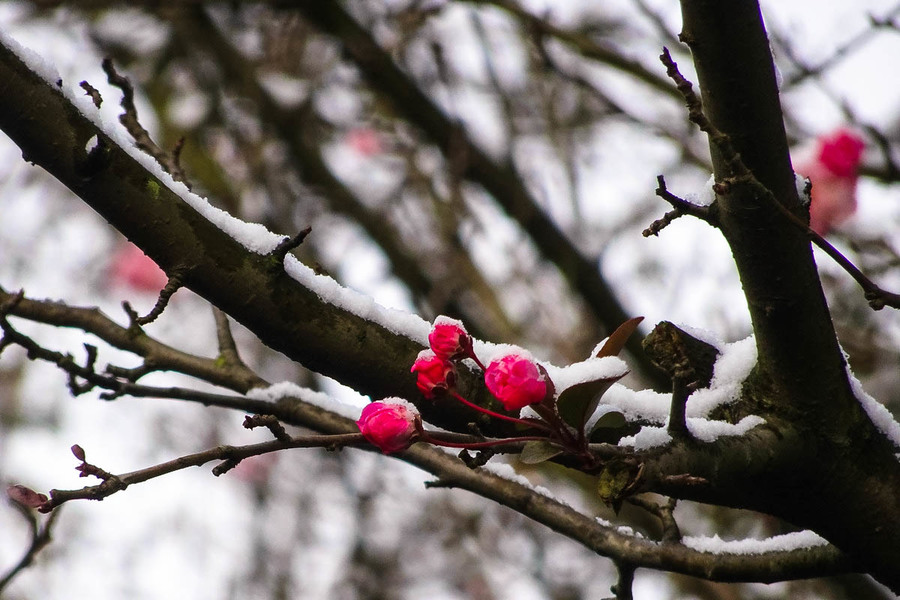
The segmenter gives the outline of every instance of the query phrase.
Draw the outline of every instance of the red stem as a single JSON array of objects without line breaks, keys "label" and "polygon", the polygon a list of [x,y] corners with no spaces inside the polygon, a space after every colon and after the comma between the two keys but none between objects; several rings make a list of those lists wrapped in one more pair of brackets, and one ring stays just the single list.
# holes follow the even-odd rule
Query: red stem
[{"label": "red stem", "polygon": [[477,405],[467,400],[456,392],[451,390],[451,393],[455,398],[471,408],[478,411],[493,417],[521,424],[546,430],[547,431],[553,431],[550,427],[543,423],[536,421],[530,421],[501,414]]}]

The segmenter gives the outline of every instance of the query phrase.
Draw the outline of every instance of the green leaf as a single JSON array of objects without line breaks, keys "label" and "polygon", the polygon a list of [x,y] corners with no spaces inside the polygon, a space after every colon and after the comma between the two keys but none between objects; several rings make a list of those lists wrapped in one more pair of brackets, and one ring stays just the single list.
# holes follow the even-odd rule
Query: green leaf
[{"label": "green leaf", "polygon": [[612,410],[602,415],[594,425],[589,433],[592,433],[598,429],[605,428],[613,428],[615,429],[623,427],[627,424],[625,417],[620,411]]},{"label": "green leaf", "polygon": [[596,409],[604,393],[609,389],[612,384],[621,379],[622,375],[588,381],[572,385],[561,392],[557,400],[557,409],[560,415],[567,423],[580,430]]},{"label": "green leaf", "polygon": [[542,441],[530,441],[526,443],[519,457],[520,461],[526,464],[538,464],[562,453],[563,449],[550,443],[551,442],[540,440]]}]

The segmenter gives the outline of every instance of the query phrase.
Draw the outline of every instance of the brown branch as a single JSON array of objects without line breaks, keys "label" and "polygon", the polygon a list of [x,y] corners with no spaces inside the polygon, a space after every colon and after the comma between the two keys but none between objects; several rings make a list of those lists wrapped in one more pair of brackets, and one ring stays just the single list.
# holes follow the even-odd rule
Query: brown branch
[{"label": "brown branch", "polygon": [[682,536],[678,525],[674,518],[674,509],[678,500],[674,498],[668,499],[665,504],[660,505],[642,496],[638,495],[627,498],[626,501],[645,510],[659,519],[663,529],[662,536],[662,542],[679,542]]},{"label": "brown branch", "polygon": [[292,237],[287,237],[270,253],[273,259],[278,268],[283,268],[283,262],[288,253],[301,245],[305,239],[312,231],[312,227],[307,227]]},{"label": "brown branch", "polygon": [[[96,336],[113,346],[141,356],[157,370],[177,371],[203,379],[217,385],[221,385],[242,392],[264,384],[263,380],[246,366],[236,365],[223,366],[212,359],[201,358],[181,351],[157,341],[145,334],[137,334],[131,329],[117,324],[96,308],[77,307],[46,300],[41,301],[26,298],[22,292],[11,294],[0,288],[0,306],[6,307],[6,314],[53,326],[77,328]],[[55,355],[50,362],[58,362]],[[234,388],[236,381],[242,382]],[[115,388],[104,385],[108,390]],[[86,375],[79,372],[79,376]]]},{"label": "brown branch", "polygon": [[638,62],[628,58],[619,51],[599,44],[588,35],[576,31],[566,30],[551,23],[549,19],[540,17],[530,13],[514,0],[464,0],[473,4],[482,5],[492,5],[503,10],[520,22],[526,28],[543,37],[550,37],[561,42],[580,55],[589,60],[601,63],[627,74],[644,83],[653,90],[676,100],[678,96],[667,81]]},{"label": "brown branch", "polygon": [[128,315],[132,326],[139,327],[153,322],[161,315],[167,306],[172,296],[184,285],[183,280],[186,270],[177,266],[173,271],[172,275],[168,277],[167,283],[160,292],[156,302],[154,306],[148,314],[142,317],[137,315],[128,302],[123,302],[123,308]]},{"label": "brown branch", "polygon": [[616,566],[618,573],[618,579],[616,584],[610,589],[615,595],[615,600],[633,600],[632,586],[636,569],[635,566],[623,561],[615,561]]}]

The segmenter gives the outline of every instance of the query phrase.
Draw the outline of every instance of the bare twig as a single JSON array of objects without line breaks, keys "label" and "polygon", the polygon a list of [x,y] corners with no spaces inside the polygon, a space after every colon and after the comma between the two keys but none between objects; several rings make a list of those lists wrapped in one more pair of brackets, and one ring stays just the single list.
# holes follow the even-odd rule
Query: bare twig
[{"label": "bare twig", "polygon": [[172,296],[184,285],[183,280],[187,270],[178,267],[168,279],[167,283],[161,291],[154,306],[148,314],[140,318],[127,301],[123,303],[123,307],[132,323],[134,325],[139,327],[150,323],[154,321],[160,316],[167,306]]},{"label": "bare twig", "polygon": [[176,181],[183,182],[190,190],[191,186],[187,180],[179,162],[182,140],[176,147],[173,153],[166,152],[154,142],[149,133],[140,123],[134,101],[134,89],[129,79],[116,71],[112,59],[106,57],[102,62],[102,67],[107,76],[108,82],[121,90],[123,95],[121,105],[124,111],[119,119],[122,124],[133,137],[138,148],[155,159]]},{"label": "bare twig", "polygon": [[632,564],[622,561],[615,561],[619,576],[617,583],[610,589],[615,595],[615,600],[633,600],[632,587],[636,568]]},{"label": "bare twig", "polygon": [[718,226],[716,215],[715,203],[709,206],[696,205],[673,194],[667,188],[663,174],[657,176],[658,187],[655,192],[657,196],[661,197],[672,205],[674,210],[666,213],[663,218],[654,222],[641,233],[645,237],[658,235],[660,231],[681,215],[690,215],[702,220],[713,226]]},{"label": "bare twig", "polygon": [[216,327],[216,333],[218,345],[218,358],[227,365],[232,367],[237,366],[241,368],[248,369],[248,368],[241,358],[232,333],[229,319],[226,313],[214,306],[212,309]]},{"label": "bare twig", "polygon": [[200,466],[214,460],[222,461],[228,468],[213,470],[214,474],[219,475],[236,465],[243,459],[253,456],[293,448],[310,448],[315,447],[338,448],[350,445],[362,445],[365,441],[360,433],[348,433],[346,434],[297,436],[285,441],[277,440],[242,446],[220,446],[196,453],[180,457],[170,461],[121,475],[113,475],[84,462],[78,468],[84,475],[95,475],[103,479],[103,483],[76,490],[50,490],[50,500],[40,508],[40,512],[49,512],[68,501],[79,499],[101,500],[134,484],[143,482],[173,472],[196,466]]},{"label": "bare twig", "polygon": [[894,20],[900,13],[900,4],[897,4],[887,11],[882,17],[878,17],[873,14],[869,14],[869,26],[854,35],[838,46],[826,57],[813,66],[807,64],[797,56],[788,40],[779,36],[780,48],[796,68],[797,72],[786,78],[782,85],[782,89],[786,90],[798,84],[811,77],[816,77],[821,75],[827,70],[873,39],[880,30],[898,27]]},{"label": "bare twig", "polygon": [[87,81],[82,81],[79,86],[86,91],[85,92],[92,100],[96,108],[100,108],[102,104],[102,97],[99,91],[88,83]]},{"label": "bare twig", "polygon": [[291,442],[291,437],[286,431],[284,427],[274,415],[269,414],[255,415],[250,415],[246,416],[242,426],[248,429],[253,429],[259,427],[267,427],[276,439],[283,442]]},{"label": "bare twig", "polygon": [[[59,302],[44,300],[35,300],[25,297],[23,292],[12,294],[0,288],[0,317],[6,314],[57,327],[73,327],[95,335],[112,346],[141,356],[155,369],[181,372],[241,392],[265,384],[264,380],[247,367],[236,364],[223,365],[215,360],[203,358],[186,353],[164,344],[143,333],[138,335],[134,328],[126,328],[116,323],[96,308],[72,306]],[[71,367],[63,354],[35,352],[34,357],[56,363],[68,371]],[[96,385],[114,391],[119,388],[113,382],[96,379]],[[28,350],[36,346],[28,337],[15,338],[26,341],[22,346]],[[91,373],[77,370],[73,372],[80,377],[88,377]],[[12,337],[4,343],[13,342]],[[243,382],[234,387],[239,380]]]},{"label": "bare twig", "polygon": [[300,246],[308,235],[312,232],[312,227],[307,227],[292,237],[286,237],[283,241],[278,244],[271,254],[278,269],[283,268],[283,263],[286,256],[290,251]]}]

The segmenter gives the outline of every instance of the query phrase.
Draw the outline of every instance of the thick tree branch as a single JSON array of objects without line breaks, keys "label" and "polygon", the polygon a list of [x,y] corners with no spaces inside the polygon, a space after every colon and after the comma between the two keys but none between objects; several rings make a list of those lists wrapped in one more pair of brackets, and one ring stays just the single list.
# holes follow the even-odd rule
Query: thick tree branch
[{"label": "thick tree branch", "polygon": [[[794,495],[778,510],[788,519],[813,529],[853,555],[875,576],[898,592],[900,580],[895,568],[900,560],[900,469],[891,443],[875,428],[851,392],[844,363],[815,266],[809,240],[770,204],[769,192],[790,212],[803,217],[790,162],[770,50],[758,5],[752,0],[724,3],[713,0],[681,0],[684,27],[680,38],[690,46],[699,78],[704,113],[717,134],[709,135],[715,174],[720,229],[731,247],[748,303],[758,350],[758,368],[744,386],[745,401],[760,410],[771,424],[783,418],[805,438],[804,446],[814,447],[818,455],[797,463],[795,470],[805,487],[785,481],[785,493]],[[864,506],[859,512],[845,510],[847,506]]]},{"label": "thick tree branch", "polygon": [[[72,306],[59,302],[46,300],[40,301],[24,297],[9,307],[9,315],[55,326],[77,328],[96,336],[113,346],[131,352],[144,358],[146,363],[152,365],[154,370],[165,371],[176,371],[192,375],[214,384],[230,387],[240,380],[235,390],[243,392],[262,384],[262,380],[251,370],[245,366],[237,364],[222,365],[211,359],[204,359],[181,351],[153,339],[141,331],[119,325],[98,309]],[[10,301],[16,296],[7,292],[0,286],[0,306]]]},{"label": "thick tree branch", "polygon": [[[396,64],[388,53],[378,45],[371,35],[336,2],[320,2],[316,0],[296,0],[292,3],[308,19],[323,31],[340,40],[348,57],[353,61],[375,90],[384,95],[405,118],[425,132],[445,152],[452,148],[459,148],[466,158],[463,168],[463,175],[484,187],[512,218],[516,220],[546,258],[555,264],[569,283],[586,301],[592,312],[609,333],[630,318],[600,273],[596,260],[587,259],[550,218],[540,208],[511,164],[499,165],[474,143],[460,126],[447,117]],[[640,351],[639,339],[630,340],[627,348],[642,374],[659,386],[665,385]]]},{"label": "thick tree branch", "polygon": [[[397,396],[419,402],[421,398],[408,368],[425,344],[428,325],[423,321],[415,339],[397,333],[386,321],[379,322],[324,299],[286,273],[272,256],[251,251],[206,219],[102,131],[64,97],[58,88],[31,71],[14,52],[0,45],[0,128],[21,147],[28,160],[44,168],[131,240],[168,273],[178,270],[184,284],[254,332],[265,344],[313,370],[332,377],[374,398]],[[495,422],[487,422],[452,401],[419,403],[424,419],[446,428],[466,431],[471,421],[482,423],[485,433],[503,433],[509,428]],[[470,400],[485,405],[495,404],[478,376],[463,369],[460,373],[459,389]],[[99,144],[88,151],[87,145],[96,135]],[[407,327],[415,319],[407,317]]]}]

